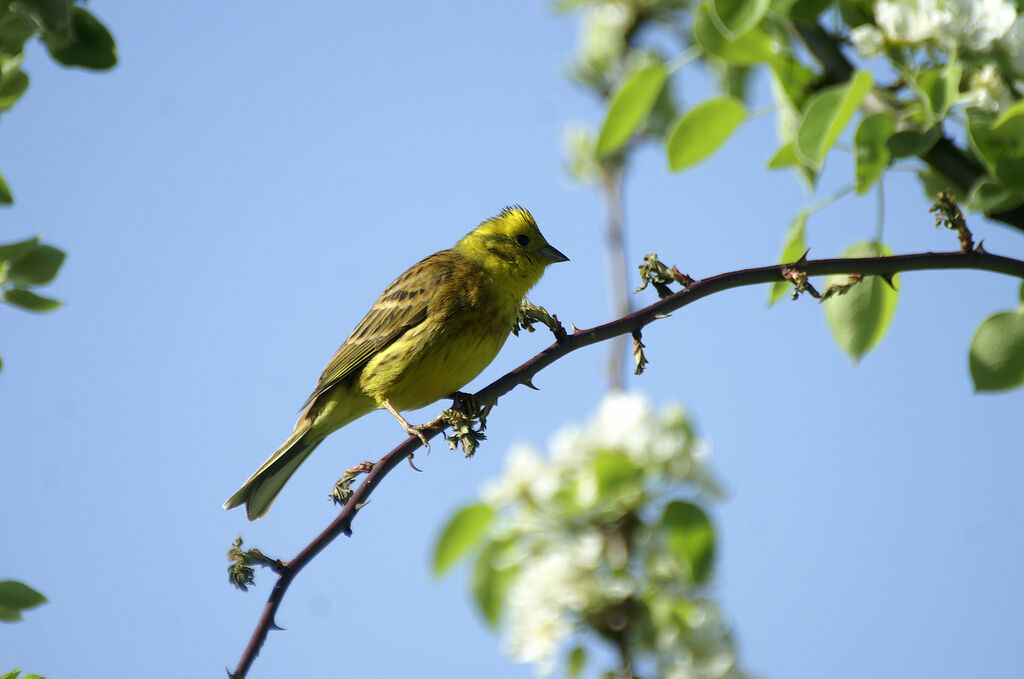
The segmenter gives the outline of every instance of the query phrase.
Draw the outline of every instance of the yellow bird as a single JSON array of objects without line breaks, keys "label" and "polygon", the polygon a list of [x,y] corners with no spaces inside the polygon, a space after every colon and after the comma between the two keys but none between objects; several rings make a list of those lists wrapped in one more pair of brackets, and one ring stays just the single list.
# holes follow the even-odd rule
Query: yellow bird
[{"label": "yellow bird", "polygon": [[375,409],[385,408],[395,416],[407,433],[417,435],[426,443],[424,435],[401,416],[399,411],[420,408],[455,392],[475,377],[494,359],[511,331],[524,294],[540,279],[547,265],[569,259],[546,241],[528,210],[514,205],[485,221],[450,248],[436,253],[415,264],[388,286],[330,360],[289,437],[223,506],[228,510],[244,504],[250,521],[264,516],[278,493],[298,467],[329,434]]}]

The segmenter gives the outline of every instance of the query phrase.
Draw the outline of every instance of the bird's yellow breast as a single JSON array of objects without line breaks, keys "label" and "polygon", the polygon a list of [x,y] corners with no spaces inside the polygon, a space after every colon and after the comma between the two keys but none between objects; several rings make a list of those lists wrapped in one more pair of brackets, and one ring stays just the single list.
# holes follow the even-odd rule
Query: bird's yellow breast
[{"label": "bird's yellow breast", "polygon": [[457,391],[478,375],[497,355],[511,331],[520,300],[515,291],[507,290],[492,278],[468,263],[459,261],[452,276],[441,284],[431,300],[426,318],[372,358],[363,369],[359,379],[361,389],[379,404],[386,400],[399,411],[420,408]]}]

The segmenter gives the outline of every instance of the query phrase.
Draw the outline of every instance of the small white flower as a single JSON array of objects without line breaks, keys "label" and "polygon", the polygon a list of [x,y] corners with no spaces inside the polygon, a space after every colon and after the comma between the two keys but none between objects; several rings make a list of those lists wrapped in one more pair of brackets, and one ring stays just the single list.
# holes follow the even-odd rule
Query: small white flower
[{"label": "small white flower", "polygon": [[693,667],[692,657],[688,656],[684,658],[679,658],[672,662],[665,670],[665,679],[692,679],[697,676]]},{"label": "small white flower", "polygon": [[654,420],[650,400],[641,393],[613,392],[606,396],[599,407],[597,415],[586,430],[587,436],[594,448],[618,450],[624,452],[637,466],[644,466],[651,462],[650,458],[652,437],[658,425]]},{"label": "small white flower", "polygon": [[528,497],[538,502],[549,500],[558,489],[560,482],[557,472],[546,464],[536,449],[529,445],[517,444],[510,449],[506,459],[505,471],[499,479],[486,482],[481,492],[484,501],[493,506],[502,506],[510,504],[523,497]]},{"label": "small white flower", "polygon": [[625,50],[625,30],[632,18],[631,13],[623,3],[608,2],[597,5],[584,16],[580,42],[577,49],[581,60],[593,64],[600,64],[616,58]]},{"label": "small white flower", "polygon": [[961,96],[961,101],[968,105],[994,112],[998,112],[1002,104],[1008,100],[1008,89],[995,66],[991,64],[987,64],[970,75],[969,81],[969,91]]},{"label": "small white flower", "polygon": [[916,44],[937,37],[941,28],[949,22],[951,15],[947,10],[941,8],[936,0],[879,0],[874,7],[875,20],[887,40],[894,43]]},{"label": "small white flower", "polygon": [[884,35],[878,28],[870,24],[864,24],[851,30],[850,38],[858,53],[862,57],[870,57],[876,55],[881,49],[884,43]]},{"label": "small white flower", "polygon": [[585,534],[560,548],[555,547],[527,562],[514,581],[508,596],[509,609],[504,637],[507,653],[518,661],[533,664],[538,674],[549,675],[554,669],[560,644],[573,632],[576,614],[585,607],[590,597],[588,575],[594,566],[580,562],[580,557],[591,557],[595,548],[593,536]]},{"label": "small white flower", "polygon": [[575,470],[583,467],[586,462],[590,458],[591,452],[589,445],[584,436],[582,428],[577,425],[566,425],[559,429],[552,437],[549,445],[553,460],[562,470]]},{"label": "small white flower", "polygon": [[605,542],[604,536],[596,529],[590,528],[580,533],[569,547],[569,558],[578,568],[592,570],[596,568],[601,562],[601,558],[604,552]]},{"label": "small white flower", "polygon": [[879,0],[874,7],[875,20],[888,42],[903,44],[916,44],[934,39],[941,45],[949,49],[961,46],[976,52],[983,52],[1008,32],[1016,17],[1016,6],[1008,0]]},{"label": "small white flower", "polygon": [[1016,7],[1007,0],[948,0],[948,9],[951,19],[943,31],[958,43],[975,52],[981,52],[987,50],[993,42],[1005,36],[1016,19]]}]

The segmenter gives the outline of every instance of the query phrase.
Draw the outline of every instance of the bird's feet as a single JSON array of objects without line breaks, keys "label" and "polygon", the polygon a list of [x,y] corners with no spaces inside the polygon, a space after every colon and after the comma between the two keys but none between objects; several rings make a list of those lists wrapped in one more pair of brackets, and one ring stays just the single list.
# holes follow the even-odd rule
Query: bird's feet
[{"label": "bird's feet", "polygon": [[408,435],[417,437],[422,443],[429,453],[430,447],[426,434],[430,427],[430,425],[415,426],[410,424],[386,399],[382,404],[397,420]]},{"label": "bird's feet", "polygon": [[422,443],[425,448],[430,452],[430,444],[425,434],[426,426],[416,426],[403,421],[402,423],[404,431],[411,436],[416,436]]}]

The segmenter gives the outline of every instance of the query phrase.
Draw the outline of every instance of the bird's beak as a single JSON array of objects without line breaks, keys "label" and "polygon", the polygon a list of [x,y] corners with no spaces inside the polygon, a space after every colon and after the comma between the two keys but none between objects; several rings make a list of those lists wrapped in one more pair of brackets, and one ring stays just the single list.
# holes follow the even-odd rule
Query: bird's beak
[{"label": "bird's beak", "polygon": [[569,258],[552,246],[548,244],[538,250],[539,253],[550,263],[555,263],[569,261]]}]

